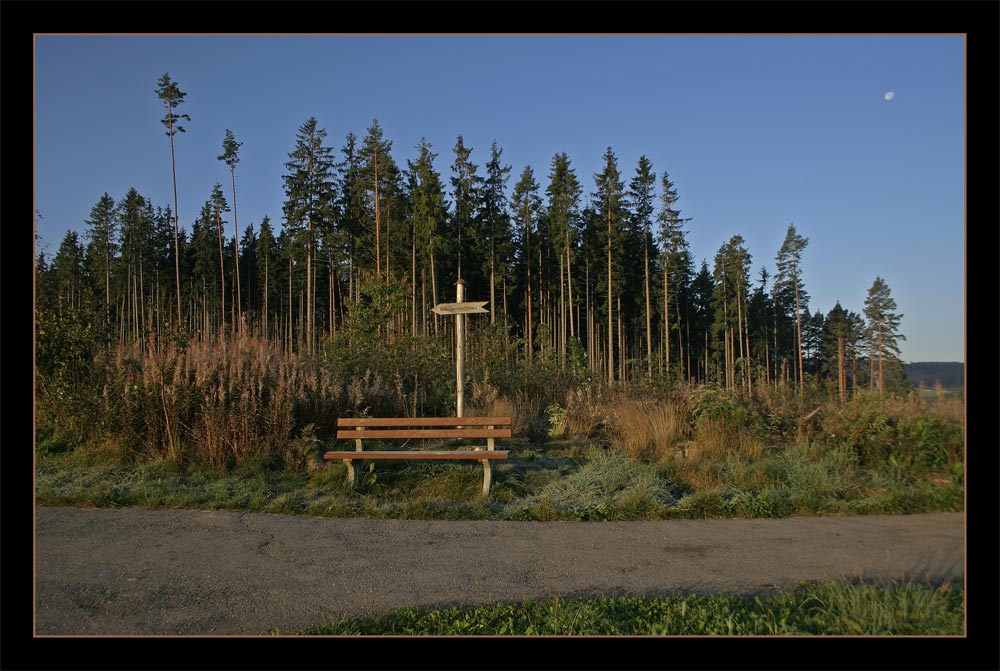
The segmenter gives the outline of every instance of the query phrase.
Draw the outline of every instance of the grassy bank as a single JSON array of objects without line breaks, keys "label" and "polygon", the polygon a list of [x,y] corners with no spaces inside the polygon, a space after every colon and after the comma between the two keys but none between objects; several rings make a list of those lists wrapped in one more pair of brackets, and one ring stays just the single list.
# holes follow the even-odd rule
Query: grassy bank
[{"label": "grassy bank", "polygon": [[336,517],[356,516],[411,519],[481,519],[589,521],[606,520],[681,519],[720,517],[780,517],[792,515],[905,513],[962,510],[964,491],[956,475],[920,479],[841,464],[835,469],[821,454],[806,448],[777,450],[747,464],[700,463],[699,469],[715,469],[719,482],[705,486],[687,479],[677,463],[648,464],[611,450],[564,441],[540,447],[524,443],[511,445],[512,457],[496,467],[493,490],[487,500],[480,496],[482,473],[480,465],[430,462],[381,462],[372,471],[363,471],[356,489],[347,488],[343,466],[337,463],[318,471],[251,468],[230,472],[181,468],[168,461],[126,464],[69,453],[45,455],[38,460],[36,479],[37,502],[42,505],[117,506],[214,509]]},{"label": "grassy bank", "polygon": [[900,635],[932,635],[961,636],[964,632],[963,587],[892,581],[880,584],[835,582],[805,585],[794,591],[755,597],[678,595],[648,598],[634,596],[572,600],[528,601],[477,607],[425,610],[399,609],[377,617],[331,620],[327,624],[297,633],[307,635],[519,635],[740,636],[797,635],[854,635],[877,636]]}]

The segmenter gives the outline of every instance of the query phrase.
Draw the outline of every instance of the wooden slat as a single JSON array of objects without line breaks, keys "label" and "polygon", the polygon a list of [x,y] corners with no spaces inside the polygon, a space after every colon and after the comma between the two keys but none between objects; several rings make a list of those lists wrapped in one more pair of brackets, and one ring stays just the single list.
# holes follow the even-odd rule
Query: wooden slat
[{"label": "wooden slat", "polygon": [[387,459],[402,460],[489,460],[500,460],[508,458],[509,452],[505,450],[487,451],[459,451],[366,451],[362,452],[350,451],[333,451],[324,453],[324,458],[330,460],[344,459],[361,460]]},{"label": "wooden slat", "polygon": [[452,417],[436,418],[432,417],[414,418],[339,418],[337,422],[338,427],[427,427],[440,426],[444,427],[453,426],[510,426],[512,417],[506,417]]},{"label": "wooden slat", "polygon": [[337,432],[337,439],[371,439],[375,438],[398,439],[446,439],[469,438],[511,438],[511,429],[507,429],[385,429],[341,430]]}]

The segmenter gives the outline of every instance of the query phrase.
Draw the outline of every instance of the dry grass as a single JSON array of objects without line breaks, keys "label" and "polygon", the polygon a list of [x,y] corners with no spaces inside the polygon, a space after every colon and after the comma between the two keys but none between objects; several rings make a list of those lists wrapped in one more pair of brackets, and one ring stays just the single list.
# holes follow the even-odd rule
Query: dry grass
[{"label": "dry grass", "polygon": [[477,389],[479,396],[471,407],[470,415],[511,417],[511,426],[512,434],[516,436],[526,436],[533,442],[544,442],[547,436],[548,430],[547,420],[544,407],[539,399],[530,397],[526,393],[519,391],[514,392],[512,396],[499,395],[494,388],[489,390]]},{"label": "dry grass", "polygon": [[904,397],[893,397],[889,396],[882,399],[882,404],[885,414],[898,419],[903,418],[915,420],[928,416],[965,427],[965,404],[963,396],[940,392],[936,398],[928,398],[918,391],[914,391]]},{"label": "dry grass", "polygon": [[687,439],[691,433],[690,413],[687,408],[678,402],[670,400],[647,402],[638,401],[621,402],[611,407],[610,414],[613,419],[613,448],[633,458],[651,461],[659,461],[669,454],[679,442]]},{"label": "dry grass", "polygon": [[100,424],[110,429],[100,443],[145,459],[198,463],[219,468],[244,465],[256,459],[278,458],[295,460],[288,443],[300,418],[307,417],[318,428],[332,429],[345,398],[340,385],[330,372],[283,355],[279,348],[260,338],[240,337],[230,341],[194,342],[185,348],[169,347],[151,354],[121,349],[106,361],[100,362],[107,376],[102,395]]},{"label": "dry grass", "polygon": [[693,447],[696,452],[695,459],[709,459],[727,461],[760,459],[764,454],[764,448],[760,441],[752,436],[741,427],[734,427],[721,420],[708,419],[698,423],[694,436]]}]

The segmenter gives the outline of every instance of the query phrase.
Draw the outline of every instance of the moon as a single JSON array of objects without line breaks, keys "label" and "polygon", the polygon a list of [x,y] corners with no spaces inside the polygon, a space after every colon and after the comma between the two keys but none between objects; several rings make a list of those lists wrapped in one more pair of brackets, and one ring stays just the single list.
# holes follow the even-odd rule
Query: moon
[{"label": "moon", "polygon": [[895,95],[894,91],[889,91],[884,94],[884,98],[886,101],[890,101],[894,99]]}]

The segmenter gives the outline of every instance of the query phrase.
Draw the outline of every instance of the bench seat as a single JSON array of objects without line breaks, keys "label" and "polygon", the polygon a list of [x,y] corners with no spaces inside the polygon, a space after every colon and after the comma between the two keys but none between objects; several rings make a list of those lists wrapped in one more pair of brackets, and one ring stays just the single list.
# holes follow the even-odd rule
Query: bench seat
[{"label": "bench seat", "polygon": [[451,450],[443,451],[433,451],[401,450],[399,451],[331,451],[325,453],[324,458],[329,460],[346,459],[361,459],[368,460],[372,459],[419,460],[481,460],[485,459],[494,460],[508,459],[509,451],[504,450],[484,451],[486,450],[466,451]]},{"label": "bench seat", "polygon": [[[483,495],[488,495],[491,487],[493,462],[509,458],[509,450],[494,450],[495,438],[511,438],[511,417],[448,417],[442,418],[339,418],[337,438],[341,440],[355,440],[355,451],[329,451],[324,454],[325,460],[342,460],[347,468],[347,480],[352,486],[356,479],[355,462],[363,460],[476,460],[482,462],[484,469]],[[471,438],[487,438],[487,446],[450,450],[382,450],[368,451],[363,449],[363,441],[370,439],[399,440],[449,440]]]}]

